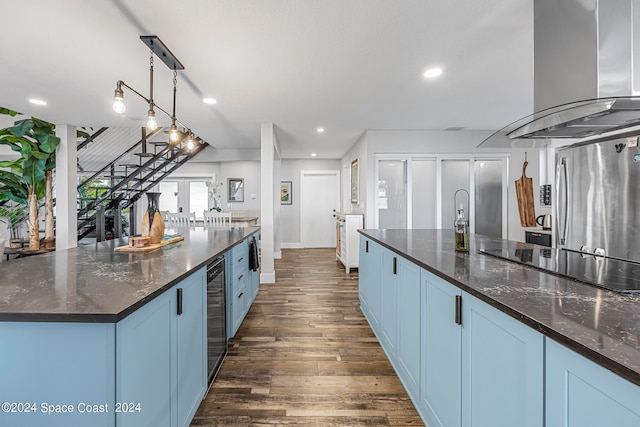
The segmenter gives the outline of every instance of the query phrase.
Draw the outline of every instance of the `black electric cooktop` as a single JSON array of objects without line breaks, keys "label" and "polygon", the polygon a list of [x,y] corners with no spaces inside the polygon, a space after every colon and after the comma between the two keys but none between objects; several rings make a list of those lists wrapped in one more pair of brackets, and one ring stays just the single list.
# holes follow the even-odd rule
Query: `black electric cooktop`
[{"label": "black electric cooktop", "polygon": [[640,264],[632,262],[603,257],[564,249],[518,247],[518,244],[505,244],[500,248],[483,248],[478,250],[480,253],[511,261],[552,273],[560,276],[621,293],[640,293]]}]

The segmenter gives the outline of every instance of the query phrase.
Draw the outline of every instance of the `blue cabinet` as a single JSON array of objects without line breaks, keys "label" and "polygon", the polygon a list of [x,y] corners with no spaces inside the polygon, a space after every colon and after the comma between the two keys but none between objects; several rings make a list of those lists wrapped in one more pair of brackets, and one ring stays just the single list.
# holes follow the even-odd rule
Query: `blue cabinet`
[{"label": "blue cabinet", "polygon": [[381,304],[380,305],[381,291],[381,253],[382,248],[376,243],[361,236],[360,242],[359,265],[359,296],[363,313],[374,330],[379,328]]},{"label": "blue cabinet", "polygon": [[547,337],[546,342],[546,425],[556,427],[598,427],[602,426],[633,427],[640,426],[640,387],[624,379]]},{"label": "blue cabinet", "polygon": [[258,243],[258,231],[251,235],[235,246],[225,254],[226,266],[227,298],[227,334],[229,338],[233,337],[242,323],[258,292],[259,288],[259,271],[252,271],[249,267],[249,240],[255,237]]},{"label": "blue cabinet", "polygon": [[[0,412],[0,426],[38,427],[74,427],[78,426],[113,427],[115,423],[114,403],[115,395],[115,325],[106,323],[38,322],[0,322],[0,395],[3,402],[10,402],[9,411]],[[73,405],[73,412],[47,413],[49,405]],[[88,413],[84,404],[107,404],[106,412]]]},{"label": "blue cabinet", "polygon": [[411,395],[419,395],[420,371],[421,314],[421,296],[420,269],[416,265],[373,242],[364,238],[360,238],[359,293],[363,311],[367,319],[400,378]]},{"label": "blue cabinet", "polygon": [[422,268],[421,273],[422,295],[421,304],[422,308],[421,313],[422,334],[421,341],[421,366],[420,399],[418,406],[418,410],[429,426],[438,427],[461,426],[461,412],[462,382],[461,374],[462,358],[462,329],[456,321],[456,300],[461,298],[462,291],[458,288],[427,271]]},{"label": "blue cabinet", "polygon": [[[360,259],[360,295],[364,312],[391,363],[427,425],[436,427],[467,426],[508,426],[539,427],[543,425],[543,412],[544,338],[541,334],[393,252],[362,237]],[[379,306],[379,324],[374,321],[374,303]]]},{"label": "blue cabinet", "polygon": [[116,413],[117,426],[188,426],[206,391],[206,283],[205,269],[201,269],[121,321],[116,326],[116,402],[132,403],[130,412]]},{"label": "blue cabinet", "polygon": [[383,249],[381,255],[381,301],[385,302],[381,304],[380,317],[379,338],[383,348],[392,362],[395,360],[397,350],[398,320],[398,287],[397,266],[398,256],[389,250]]},{"label": "blue cabinet", "polygon": [[421,356],[421,295],[422,289],[420,281],[420,268],[403,258],[397,258],[397,271],[398,281],[397,285],[398,299],[398,321],[397,368],[400,372],[400,377],[410,395],[419,396]]},{"label": "blue cabinet", "polygon": [[182,295],[181,314],[176,316],[177,326],[177,358],[176,362],[177,408],[178,426],[183,427],[189,426],[206,391],[207,385],[206,308],[206,277],[203,270],[193,274],[177,285],[176,294],[180,291]]},{"label": "blue cabinet", "polygon": [[462,426],[505,426],[540,427],[544,425],[543,415],[544,387],[544,338],[542,334],[470,295],[462,294]]},{"label": "blue cabinet", "polygon": [[134,407],[132,412],[120,413],[116,414],[117,426],[171,426],[175,411],[173,411],[171,386],[173,379],[172,359],[175,359],[175,349],[170,341],[175,334],[175,326],[172,325],[176,307],[174,303],[175,298],[170,290],[161,295],[121,321],[116,326],[116,401],[140,404],[139,410]]}]

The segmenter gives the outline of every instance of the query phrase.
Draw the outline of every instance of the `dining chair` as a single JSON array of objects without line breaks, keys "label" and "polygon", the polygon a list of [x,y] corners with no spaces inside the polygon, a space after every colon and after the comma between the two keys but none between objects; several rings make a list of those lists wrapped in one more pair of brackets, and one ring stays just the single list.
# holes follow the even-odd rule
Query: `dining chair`
[{"label": "dining chair", "polygon": [[231,223],[231,213],[227,213],[212,211],[205,210],[203,213],[204,219],[204,227],[230,227]]},{"label": "dining chair", "polygon": [[196,225],[196,216],[195,212],[187,213],[172,213],[167,213],[168,223],[168,227],[172,228],[177,227],[190,227],[188,226],[195,227]]}]

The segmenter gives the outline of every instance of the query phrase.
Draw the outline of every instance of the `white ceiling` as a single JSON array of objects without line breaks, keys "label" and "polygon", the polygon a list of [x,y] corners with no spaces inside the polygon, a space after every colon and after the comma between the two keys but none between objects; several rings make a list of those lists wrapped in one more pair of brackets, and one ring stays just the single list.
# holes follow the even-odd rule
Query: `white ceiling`
[{"label": "white ceiling", "polygon": [[[80,126],[142,126],[148,105],[125,89],[126,117],[117,116],[111,109],[116,80],[122,80],[149,97],[149,49],[138,39],[141,34],[157,34],[186,68],[178,73],[177,117],[217,149],[259,148],[261,122],[274,122],[283,158],[308,158],[313,151],[321,158],[340,158],[367,129],[441,130],[454,127],[477,130],[494,130],[533,112],[533,0],[84,0],[9,0],[0,2],[3,35],[0,39],[0,105],[56,123],[67,123]],[[171,111],[172,72],[156,58],[154,99],[164,110]],[[421,75],[431,66],[443,67],[444,75],[429,81]],[[30,96],[47,100],[46,108],[29,104]],[[209,106],[200,101],[203,96],[215,97],[217,105]],[[320,125],[327,130],[323,135],[315,131]]]}]

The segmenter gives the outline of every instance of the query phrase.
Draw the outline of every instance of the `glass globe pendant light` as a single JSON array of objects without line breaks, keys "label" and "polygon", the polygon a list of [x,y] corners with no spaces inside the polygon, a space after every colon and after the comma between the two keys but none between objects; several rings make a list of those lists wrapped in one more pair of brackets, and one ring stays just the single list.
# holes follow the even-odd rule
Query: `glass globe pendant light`
[{"label": "glass globe pendant light", "polygon": [[155,116],[154,108],[153,91],[154,61],[154,54],[153,43],[150,50],[150,57],[149,61],[150,63],[150,91],[149,102],[148,119],[146,125],[147,131],[153,131],[157,129],[158,125]]},{"label": "glass globe pendant light", "polygon": [[118,80],[117,85],[117,86],[115,90],[114,97],[113,110],[118,114],[122,114],[126,111],[126,107],[123,101],[124,97],[122,89],[122,82]]}]

